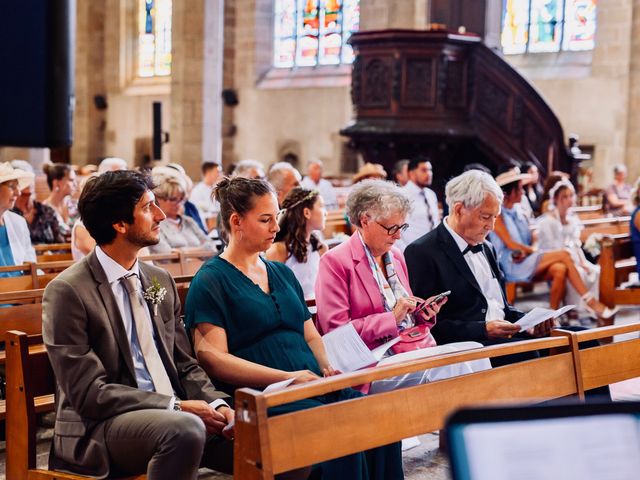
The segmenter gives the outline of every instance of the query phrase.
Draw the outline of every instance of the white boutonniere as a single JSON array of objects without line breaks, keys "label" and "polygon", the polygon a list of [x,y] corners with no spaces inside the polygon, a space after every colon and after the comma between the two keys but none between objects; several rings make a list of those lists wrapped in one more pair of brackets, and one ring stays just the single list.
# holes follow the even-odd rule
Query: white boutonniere
[{"label": "white boutonniere", "polygon": [[158,281],[156,277],[153,277],[151,286],[146,289],[143,294],[144,299],[151,303],[153,309],[154,315],[157,315],[158,306],[163,300],[167,292],[166,288],[162,287]]}]

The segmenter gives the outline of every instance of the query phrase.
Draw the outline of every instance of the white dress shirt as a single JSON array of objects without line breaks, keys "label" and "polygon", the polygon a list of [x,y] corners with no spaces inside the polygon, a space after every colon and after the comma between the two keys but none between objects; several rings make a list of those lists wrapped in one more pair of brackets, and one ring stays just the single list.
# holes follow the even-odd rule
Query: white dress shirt
[{"label": "white dress shirt", "polygon": [[[104,271],[113,293],[124,324],[125,331],[128,339],[133,361],[136,379],[139,389],[146,391],[155,391],[154,385],[145,363],[144,358],[137,336],[129,296],[121,279],[130,274],[136,274],[140,287],[137,293],[143,303],[147,303],[142,296],[142,285],[140,280],[139,265],[137,260],[129,271],[106,254],[100,247],[96,246],[95,250],[97,258]],[[150,324],[156,346],[158,349],[158,340],[148,308],[146,312],[147,319]],[[214,408],[221,406],[228,406],[224,400],[218,399],[209,404]],[[172,397],[167,409],[173,409],[176,397]]]},{"label": "white dress shirt", "polygon": [[440,221],[437,198],[435,192],[428,188],[421,188],[410,180],[402,189],[410,200],[412,209],[408,217],[407,222],[410,226],[402,234],[401,238],[397,241],[396,245],[402,252],[411,243],[427,233],[437,226]]},{"label": "white dress shirt", "polygon": [[[464,257],[488,304],[485,321],[498,320],[504,320],[505,316],[504,311],[505,306],[500,285],[492,270],[483,250],[482,252],[477,253],[467,252]],[[453,238],[462,253],[469,244],[449,226],[447,221],[449,217],[445,217],[443,224]]]},{"label": "white dress shirt", "polygon": [[318,190],[324,201],[327,210],[333,210],[338,209],[338,204],[335,189],[329,181],[323,178],[322,177],[317,185],[309,176],[305,176],[300,184],[302,188],[310,190]]}]

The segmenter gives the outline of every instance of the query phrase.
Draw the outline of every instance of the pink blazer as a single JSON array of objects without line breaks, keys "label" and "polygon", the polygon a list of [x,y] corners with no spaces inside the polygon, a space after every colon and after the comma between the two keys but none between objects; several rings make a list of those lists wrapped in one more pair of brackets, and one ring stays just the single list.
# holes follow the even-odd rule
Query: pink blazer
[{"label": "pink blazer", "polygon": [[[397,324],[393,313],[385,311],[380,291],[372,272],[363,246],[358,234],[354,233],[348,241],[330,250],[321,257],[319,271],[315,285],[317,312],[316,325],[320,333],[324,334],[350,321],[370,350],[398,335]],[[393,246],[391,251],[395,269],[400,281],[407,291],[411,295],[406,264],[401,252]]]}]

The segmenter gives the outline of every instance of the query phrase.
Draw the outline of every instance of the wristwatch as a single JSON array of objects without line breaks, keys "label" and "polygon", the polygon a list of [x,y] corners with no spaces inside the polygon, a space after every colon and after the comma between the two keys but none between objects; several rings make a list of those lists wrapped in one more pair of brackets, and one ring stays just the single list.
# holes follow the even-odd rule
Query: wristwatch
[{"label": "wristwatch", "polygon": [[174,401],[173,410],[176,411],[182,411],[181,402],[181,400],[177,399]]}]

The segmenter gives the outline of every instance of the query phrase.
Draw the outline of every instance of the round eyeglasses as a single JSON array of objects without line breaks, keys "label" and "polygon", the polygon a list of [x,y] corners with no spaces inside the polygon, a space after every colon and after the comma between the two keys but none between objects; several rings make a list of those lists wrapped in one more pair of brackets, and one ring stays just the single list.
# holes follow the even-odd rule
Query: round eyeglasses
[{"label": "round eyeglasses", "polygon": [[403,232],[409,227],[409,223],[405,223],[401,225],[393,225],[389,227],[386,226],[376,221],[376,223],[386,230],[387,234],[391,236],[395,235],[398,231]]}]

